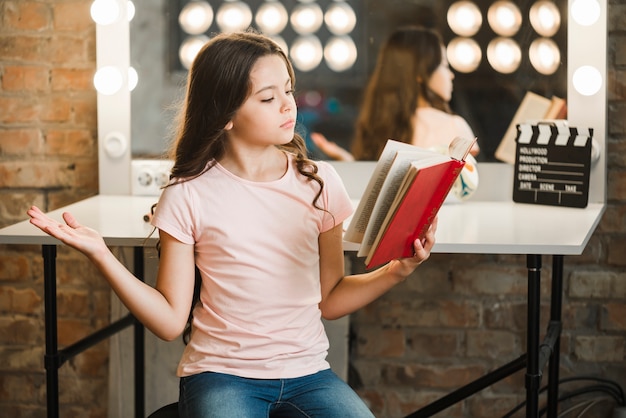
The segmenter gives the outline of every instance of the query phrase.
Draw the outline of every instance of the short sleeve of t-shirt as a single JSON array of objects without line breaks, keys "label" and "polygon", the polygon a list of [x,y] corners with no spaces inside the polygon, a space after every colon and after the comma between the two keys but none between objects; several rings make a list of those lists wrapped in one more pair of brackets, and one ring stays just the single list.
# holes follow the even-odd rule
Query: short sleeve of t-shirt
[{"label": "short sleeve of t-shirt", "polygon": [[318,173],[324,181],[324,191],[322,197],[324,200],[324,207],[332,216],[328,215],[324,216],[321,232],[325,232],[331,229],[336,225],[346,220],[353,213],[353,206],[345,187],[340,177],[332,165],[324,161],[317,161]]}]

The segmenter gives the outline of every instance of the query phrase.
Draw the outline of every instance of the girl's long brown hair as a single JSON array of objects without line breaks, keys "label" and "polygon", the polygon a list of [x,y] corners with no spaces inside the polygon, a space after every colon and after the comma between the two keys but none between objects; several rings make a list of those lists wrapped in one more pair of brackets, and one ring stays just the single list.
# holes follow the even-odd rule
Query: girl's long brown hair
[{"label": "girl's long brown hair", "polygon": [[387,139],[410,143],[413,137],[414,127],[414,119],[419,97],[423,97],[435,108],[450,113],[449,104],[427,87],[431,75],[443,61],[441,36],[433,30],[416,26],[408,26],[397,29],[389,38],[380,50],[376,66],[365,91],[360,113],[356,123],[355,136],[352,145],[352,152],[356,160],[378,160]]},{"label": "girl's long brown hair", "polygon": [[[224,128],[251,93],[250,73],[259,58],[270,55],[276,55],[282,58],[285,63],[294,89],[296,80],[292,65],[283,51],[276,43],[267,37],[252,31],[238,33],[218,34],[205,44],[196,57],[188,74],[186,94],[178,115],[175,137],[170,150],[170,157],[174,162],[169,186],[197,177],[209,169],[224,156],[227,135]],[[317,182],[320,187],[312,203],[316,207],[323,188],[324,182],[317,174],[318,168],[315,163],[306,157],[306,148],[304,139],[296,133],[293,139],[287,144],[278,147],[295,155],[295,163],[297,171],[309,180]],[[199,298],[201,280],[198,268],[196,267],[194,295],[192,306],[187,325],[183,333],[183,342],[188,343],[190,336],[194,308]]]}]

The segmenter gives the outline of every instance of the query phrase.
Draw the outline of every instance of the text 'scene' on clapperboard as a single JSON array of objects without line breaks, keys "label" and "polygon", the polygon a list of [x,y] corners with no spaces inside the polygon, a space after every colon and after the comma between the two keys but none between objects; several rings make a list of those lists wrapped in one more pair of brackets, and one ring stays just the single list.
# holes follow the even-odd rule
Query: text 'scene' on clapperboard
[{"label": "text 'scene' on clapperboard", "polygon": [[522,124],[517,125],[516,154],[514,173],[513,198],[514,202],[585,208],[588,204],[592,138],[594,129],[585,129],[570,127],[564,124],[544,123]]}]

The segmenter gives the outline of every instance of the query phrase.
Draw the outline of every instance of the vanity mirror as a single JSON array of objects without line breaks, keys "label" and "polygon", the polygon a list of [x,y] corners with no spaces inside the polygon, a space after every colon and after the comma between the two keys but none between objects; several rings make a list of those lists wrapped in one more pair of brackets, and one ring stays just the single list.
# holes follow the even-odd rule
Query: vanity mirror
[{"label": "vanity mirror", "polygon": [[[523,13],[520,30],[512,38],[519,40],[522,51],[520,68],[507,74],[496,73],[487,59],[487,38],[497,36],[491,28],[477,32],[475,37],[482,51],[482,59],[477,71],[469,73],[456,72],[452,108],[466,118],[478,136],[483,151],[478,161],[494,162],[493,153],[525,92],[530,90],[548,97],[555,95],[567,99],[568,119],[571,126],[594,127],[594,137],[604,151],[606,107],[606,0],[564,0],[556,3],[561,9],[561,29],[553,37],[561,47],[568,46],[561,53],[563,63],[552,76],[542,75],[532,68],[525,49],[538,34],[529,22],[529,10],[536,1],[527,1],[517,5]],[[176,2],[137,0],[135,16],[131,24],[121,18],[110,24],[98,25],[98,68],[109,65],[123,67],[136,66],[139,74],[139,84],[133,93],[122,91],[106,96],[99,93],[100,193],[129,193],[130,162],[133,158],[161,156],[165,148],[168,127],[173,113],[169,108],[184,85],[184,74],[172,70],[169,63],[172,52],[166,34],[175,18],[170,13],[171,4]],[[447,44],[455,37],[446,20],[448,8],[457,1],[420,1],[398,0],[382,3],[370,0],[358,3],[357,16],[361,20],[355,31],[360,31],[362,43],[358,46],[358,70],[351,70],[349,76],[324,84],[328,79],[328,71],[298,72],[298,89],[301,94],[308,92],[320,93],[323,100],[322,112],[314,115],[318,123],[309,127],[324,132],[332,139],[347,146],[358,107],[359,95],[374,64],[379,45],[395,26],[412,23],[439,28]],[[604,201],[606,171],[604,153],[592,168],[590,201]],[[585,81],[592,79],[583,72],[586,65],[594,66],[600,78],[600,88],[593,92],[576,90],[572,81],[577,73]],[[485,28],[490,24],[487,10],[497,1],[476,1]],[[598,13],[593,23],[576,19],[580,9],[584,18]],[[301,113],[306,114],[309,109],[301,105]]]}]

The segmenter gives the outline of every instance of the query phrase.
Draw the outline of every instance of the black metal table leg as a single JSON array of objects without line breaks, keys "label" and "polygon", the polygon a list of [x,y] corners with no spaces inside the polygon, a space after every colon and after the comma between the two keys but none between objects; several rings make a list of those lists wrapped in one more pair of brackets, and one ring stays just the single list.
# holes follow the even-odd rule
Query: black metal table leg
[{"label": "black metal table leg", "polygon": [[[135,418],[143,418],[145,415],[145,366],[144,351],[145,347],[144,330],[143,326],[139,321],[135,321],[133,333],[134,337],[134,366],[135,388]],[[133,257],[134,263],[134,273],[137,278],[144,281],[144,258],[143,247],[134,247]]]},{"label": "black metal table leg", "polygon": [[541,373],[539,369],[539,338],[540,316],[540,287],[541,265],[541,255],[527,255],[528,282],[527,309],[527,367],[525,383],[526,389],[526,418],[536,418],[538,415],[538,402],[541,379]]},{"label": "black metal table leg", "polygon": [[44,274],[44,309],[45,331],[45,352],[44,363],[46,371],[46,388],[47,410],[47,417],[52,418],[57,418],[59,415],[59,399],[58,376],[59,361],[58,352],[57,315],[56,284],[56,245],[42,245],[42,251]]},{"label": "black metal table leg", "polygon": [[548,376],[548,387],[547,414],[548,418],[556,418],[558,414],[559,376],[560,356],[560,341],[562,305],[563,281],[563,255],[553,255],[552,285],[551,290],[551,301],[550,322],[551,326],[557,327],[559,331],[554,342],[549,363]]}]

